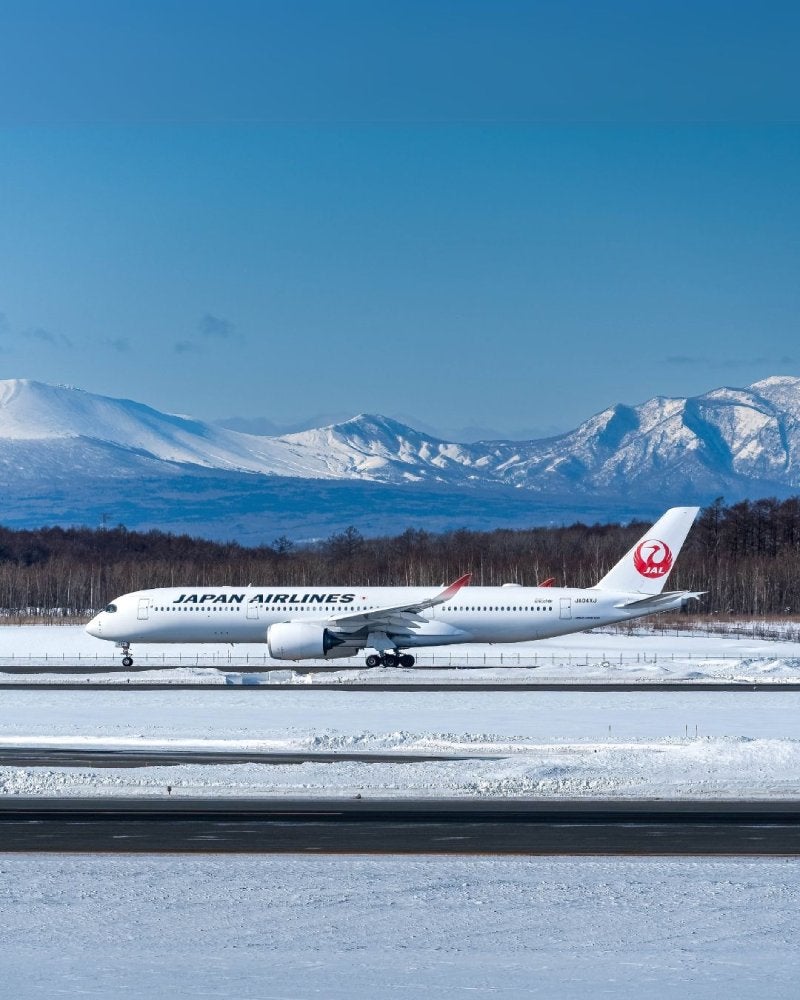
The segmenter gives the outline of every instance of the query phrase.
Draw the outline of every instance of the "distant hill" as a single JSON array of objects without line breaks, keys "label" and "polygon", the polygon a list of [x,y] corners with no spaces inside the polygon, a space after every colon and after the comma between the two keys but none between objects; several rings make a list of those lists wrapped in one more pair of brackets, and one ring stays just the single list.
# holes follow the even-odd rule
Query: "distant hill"
[{"label": "distant hill", "polygon": [[775,376],[742,388],[720,388],[693,398],[657,397],[635,406],[617,404],[588,419],[572,432],[544,440],[461,443],[444,441],[386,417],[362,414],[335,425],[278,436],[250,435],[185,416],[163,413],[134,401],[99,396],[74,388],[21,380],[0,381],[0,522],[19,527],[46,524],[97,524],[105,513],[111,523],[189,531],[210,537],[262,541],[284,533],[296,538],[321,537],[352,522],[369,534],[400,531],[411,525],[437,530],[462,526],[478,528],[648,516],[670,503],[708,502],[721,494],[729,500],[800,493],[800,377]]}]

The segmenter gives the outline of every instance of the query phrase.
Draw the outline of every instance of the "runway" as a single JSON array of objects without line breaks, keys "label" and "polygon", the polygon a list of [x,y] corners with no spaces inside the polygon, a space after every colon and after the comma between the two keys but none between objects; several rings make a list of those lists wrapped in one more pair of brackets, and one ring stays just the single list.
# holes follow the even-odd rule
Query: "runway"
[{"label": "runway", "polygon": [[0,746],[0,766],[23,767],[50,767],[129,768],[194,764],[213,765],[226,765],[251,763],[274,765],[352,761],[367,763],[413,764],[423,762],[503,759],[502,755],[435,752],[368,752],[346,751],[322,752],[307,751],[287,752],[283,751],[229,750],[213,751],[192,749],[131,748],[35,747],[14,747]]},{"label": "runway", "polygon": [[137,799],[0,799],[0,852],[223,853],[441,854],[602,855],[699,855],[800,856],[800,801],[647,801],[643,802],[431,799],[205,799],[171,798],[167,795]]}]

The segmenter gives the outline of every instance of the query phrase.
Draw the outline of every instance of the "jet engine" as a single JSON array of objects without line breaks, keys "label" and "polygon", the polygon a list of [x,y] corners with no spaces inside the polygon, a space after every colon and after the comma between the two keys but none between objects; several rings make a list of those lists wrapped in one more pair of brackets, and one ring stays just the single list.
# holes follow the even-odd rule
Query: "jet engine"
[{"label": "jet engine", "polygon": [[337,648],[342,646],[345,640],[319,623],[278,623],[270,626],[267,633],[268,650],[272,658],[282,660],[298,660],[323,658],[348,655],[353,651],[345,648],[337,652]]}]

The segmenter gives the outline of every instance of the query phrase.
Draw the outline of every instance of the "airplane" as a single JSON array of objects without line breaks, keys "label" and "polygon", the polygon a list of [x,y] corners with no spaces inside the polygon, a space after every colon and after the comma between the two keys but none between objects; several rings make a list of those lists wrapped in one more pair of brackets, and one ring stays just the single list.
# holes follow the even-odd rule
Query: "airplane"
[{"label": "airplane", "polygon": [[415,658],[408,650],[442,645],[521,642],[553,637],[678,609],[704,592],[663,591],[677,556],[699,511],[699,507],[677,507],[669,509],[596,585],[586,589],[555,587],[549,578],[536,588],[510,584],[488,587],[469,587],[470,573],[436,592],[424,587],[319,586],[315,587],[174,587],[131,592],[113,600],[87,624],[86,631],[94,637],[114,642],[123,652],[122,666],[132,667],[131,645],[153,643],[266,643],[271,659],[289,661],[350,657],[364,650],[368,667],[414,667]]}]

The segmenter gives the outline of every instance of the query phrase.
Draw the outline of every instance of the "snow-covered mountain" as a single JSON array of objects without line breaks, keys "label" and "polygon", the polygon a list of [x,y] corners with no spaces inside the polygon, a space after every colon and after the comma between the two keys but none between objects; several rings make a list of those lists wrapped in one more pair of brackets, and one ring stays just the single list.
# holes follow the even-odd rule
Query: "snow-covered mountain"
[{"label": "snow-covered mountain", "polygon": [[[18,473],[40,475],[41,461],[32,464],[24,459],[33,454],[47,455],[51,474],[59,471],[59,454],[69,455],[68,470],[74,471],[77,442],[88,456],[99,450],[106,456],[110,447],[116,451],[116,461],[104,470],[108,476],[125,475],[129,464],[144,459],[220,470],[317,479],[360,479],[384,482],[412,481],[428,478],[440,481],[461,480],[463,469],[481,458],[471,454],[471,447],[439,441],[385,417],[362,415],[337,425],[276,437],[245,434],[185,416],[166,414],[134,401],[98,396],[72,387],[51,385],[28,380],[0,380],[0,461],[16,462]],[[91,463],[92,472],[101,476],[103,469]]]},{"label": "snow-covered mountain", "polygon": [[677,486],[696,494],[733,489],[736,493],[751,483],[762,493],[772,488],[792,489],[800,486],[800,377],[776,376],[757,382],[743,389],[722,388],[691,398],[656,397],[637,406],[615,405],[584,422],[574,432],[543,442],[531,442],[506,470],[506,478],[531,488],[545,480],[552,487],[558,479],[586,492],[615,492],[632,490],[646,494]]},{"label": "snow-covered mountain", "polygon": [[35,496],[46,506],[48,493],[54,498],[52,521],[63,520],[54,497],[72,498],[68,506],[80,508],[80,494],[122,489],[128,506],[144,510],[160,490],[159,511],[169,513],[169,482],[176,491],[173,514],[177,515],[193,502],[189,481],[225,498],[229,518],[231,494],[243,497],[264,488],[266,476],[276,490],[282,480],[311,480],[300,493],[311,507],[322,481],[393,485],[414,507],[423,489],[441,490],[449,497],[489,489],[508,497],[508,486],[524,491],[533,510],[539,498],[568,519],[590,504],[626,502],[647,510],[667,499],[707,501],[722,493],[729,499],[791,493],[800,489],[800,378],[777,375],[741,389],[720,388],[693,398],[657,397],[635,406],[618,404],[588,419],[572,432],[549,439],[521,442],[499,441],[462,444],[441,440],[386,417],[363,414],[341,423],[292,434],[271,437],[246,434],[183,416],[163,413],[134,401],[108,398],[73,388],[22,380],[0,381],[0,475],[4,484],[0,521],[20,523],[20,495]]}]

